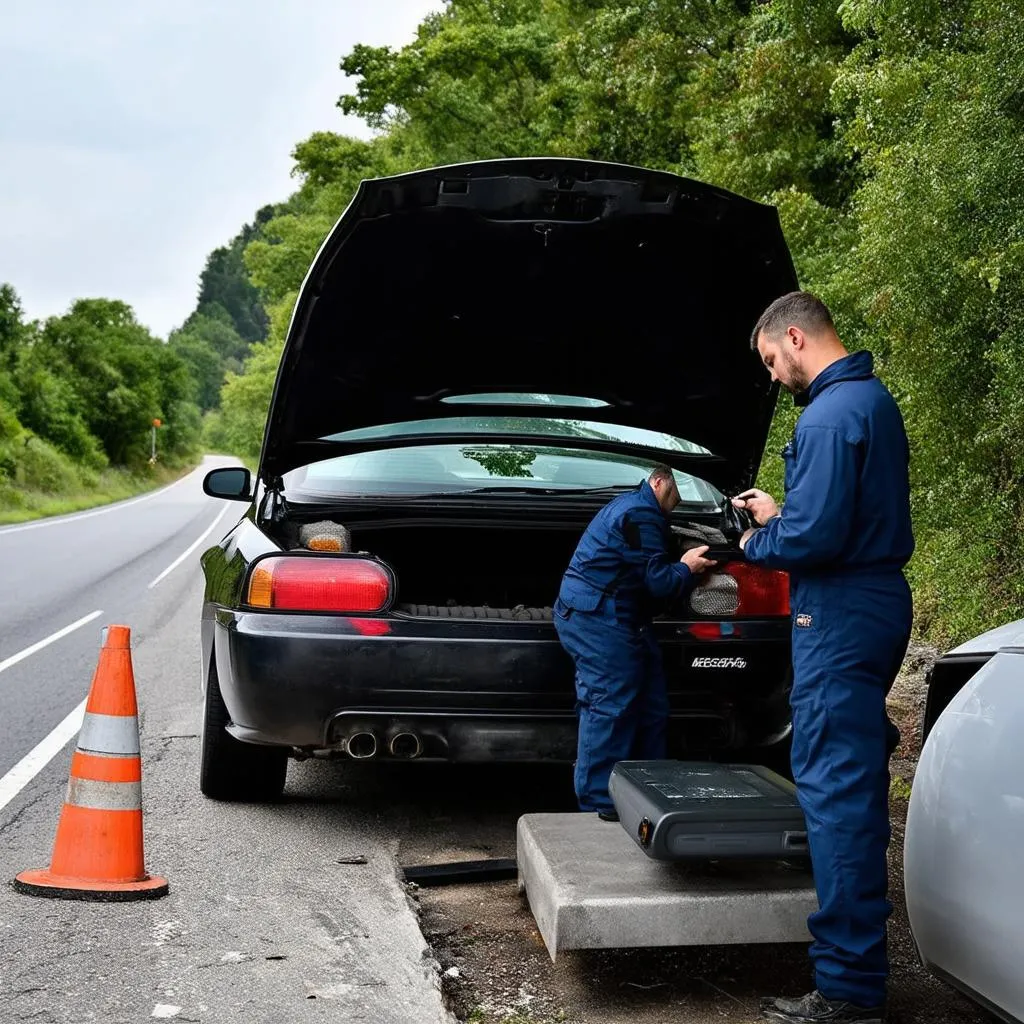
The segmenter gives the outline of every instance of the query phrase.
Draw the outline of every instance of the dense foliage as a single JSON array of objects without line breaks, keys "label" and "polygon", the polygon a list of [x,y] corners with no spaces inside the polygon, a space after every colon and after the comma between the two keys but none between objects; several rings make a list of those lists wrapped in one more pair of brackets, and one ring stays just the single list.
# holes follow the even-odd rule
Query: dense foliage
[{"label": "dense foliage", "polygon": [[[919,549],[911,566],[919,630],[943,644],[1024,613],[1024,488],[1024,14],[1017,0],[448,0],[402,49],[359,45],[340,60],[353,88],[338,104],[376,130],[371,142],[319,132],[293,150],[300,188],[286,203],[259,212],[256,223],[209,260],[196,313],[170,340],[193,381],[192,401],[210,414],[209,440],[251,459],[258,453],[266,409],[296,291],[318,247],[362,178],[479,157],[557,154],[607,159],[673,170],[778,206],[803,284],[832,305],[845,342],[874,351],[878,371],[901,401],[913,444],[914,508]],[[0,437],[15,416],[79,459],[120,458],[139,440],[132,428],[110,430],[100,424],[120,400],[131,417],[141,405],[184,400],[170,378],[135,404],[96,383],[87,396],[53,356],[78,359],[93,372],[89,345],[103,323],[111,332],[110,379],[134,388],[144,344],[121,310],[79,308],[25,341],[18,316],[0,307]],[[781,400],[760,483],[781,492],[778,450],[795,417],[791,402]]]},{"label": "dense foliage", "polygon": [[172,458],[195,451],[199,442],[200,414],[195,401],[195,386],[187,363],[139,324],[125,303],[101,299],[77,300],[66,314],[38,323],[26,323],[15,291],[6,284],[0,288],[0,445],[0,474],[10,476],[18,447],[29,448],[33,436],[87,469],[100,470],[109,464],[122,466],[145,461],[151,453],[150,431],[153,418],[165,419],[167,426],[161,437],[161,450]]}]

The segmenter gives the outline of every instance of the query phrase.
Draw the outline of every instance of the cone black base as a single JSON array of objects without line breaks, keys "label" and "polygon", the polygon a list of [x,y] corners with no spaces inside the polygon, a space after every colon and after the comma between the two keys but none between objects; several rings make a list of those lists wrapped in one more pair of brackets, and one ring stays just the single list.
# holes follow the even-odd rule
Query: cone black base
[{"label": "cone black base", "polygon": [[77,888],[67,884],[41,884],[18,877],[12,880],[11,885],[19,893],[40,897],[93,902],[125,902],[161,898],[169,893],[169,885],[163,878],[149,878],[146,883],[131,883],[132,887],[116,888]]}]

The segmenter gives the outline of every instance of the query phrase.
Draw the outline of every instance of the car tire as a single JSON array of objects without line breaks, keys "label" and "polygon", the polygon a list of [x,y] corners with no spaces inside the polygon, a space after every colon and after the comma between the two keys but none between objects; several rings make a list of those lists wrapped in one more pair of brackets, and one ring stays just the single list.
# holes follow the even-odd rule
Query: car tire
[{"label": "car tire", "polygon": [[215,664],[211,664],[207,679],[201,739],[200,790],[207,798],[236,802],[271,802],[282,795],[286,778],[288,755],[284,749],[246,744],[234,738],[226,730],[230,717],[221,695]]}]

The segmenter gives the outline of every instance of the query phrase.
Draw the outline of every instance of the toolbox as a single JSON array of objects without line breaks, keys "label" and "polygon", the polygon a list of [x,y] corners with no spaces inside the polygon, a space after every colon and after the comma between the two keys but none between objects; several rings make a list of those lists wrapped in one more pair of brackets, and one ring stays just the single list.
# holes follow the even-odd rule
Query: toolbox
[{"label": "toolbox", "polygon": [[804,860],[809,857],[806,824],[793,783],[768,768],[757,765],[670,760],[617,762],[612,769],[608,788],[622,827],[647,856],[656,860],[790,859]]}]

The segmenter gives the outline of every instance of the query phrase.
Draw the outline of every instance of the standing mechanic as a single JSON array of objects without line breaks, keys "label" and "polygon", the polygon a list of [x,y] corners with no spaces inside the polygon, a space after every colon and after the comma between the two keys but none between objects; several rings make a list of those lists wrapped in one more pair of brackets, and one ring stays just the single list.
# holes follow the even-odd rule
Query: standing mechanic
[{"label": "standing mechanic", "polygon": [[810,293],[794,292],[777,299],[760,317],[751,339],[767,370],[806,408],[785,451],[785,503],[781,513],[771,496],[752,488],[732,500],[750,511],[761,528],[747,531],[740,542],[750,563],[790,571],[793,619],[792,768],[805,818],[820,909],[809,917],[816,990],[798,999],[773,998],[762,1001],[763,1016],[776,1021],[875,1024],[884,1018],[888,964],[887,955],[889,810],[889,759],[901,737],[886,713],[886,697],[905,655],[911,630],[912,600],[903,572],[914,548],[909,506],[908,443],[899,409],[885,386],[874,375],[870,352],[848,353],[838,338],[828,308]]},{"label": "standing mechanic", "polygon": [[716,563],[703,557],[707,545],[688,550],[677,563],[671,554],[669,513],[679,504],[680,494],[671,468],[659,464],[638,487],[614,498],[597,514],[584,533],[564,575],[554,609],[554,622],[561,644],[575,662],[578,723],[578,748],[574,779],[578,805],[582,811],[596,811],[603,820],[618,821],[607,787],[614,762],[631,758],[664,759],[669,708],[661,652],[650,626],[657,604],[686,595],[695,584],[695,577]]}]

